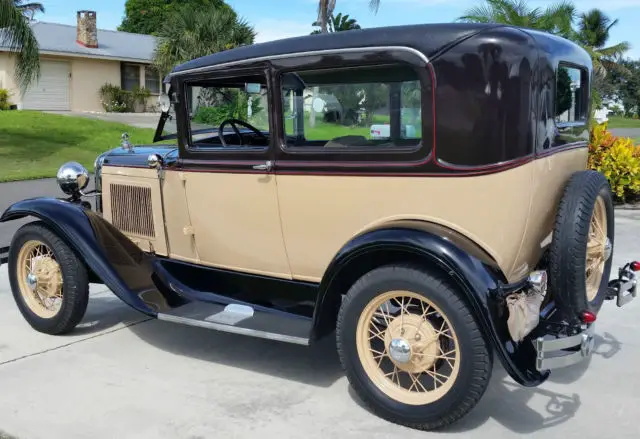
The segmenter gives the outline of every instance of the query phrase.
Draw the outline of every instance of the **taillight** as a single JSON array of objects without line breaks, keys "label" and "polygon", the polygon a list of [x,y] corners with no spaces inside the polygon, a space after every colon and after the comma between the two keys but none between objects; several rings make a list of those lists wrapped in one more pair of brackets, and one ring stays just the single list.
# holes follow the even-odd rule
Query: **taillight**
[{"label": "taillight", "polygon": [[588,324],[594,323],[596,320],[596,315],[593,313],[589,311],[583,311],[581,316],[582,320],[583,323]]},{"label": "taillight", "polygon": [[635,272],[640,271],[640,263],[639,261],[635,261],[630,263],[630,269]]}]

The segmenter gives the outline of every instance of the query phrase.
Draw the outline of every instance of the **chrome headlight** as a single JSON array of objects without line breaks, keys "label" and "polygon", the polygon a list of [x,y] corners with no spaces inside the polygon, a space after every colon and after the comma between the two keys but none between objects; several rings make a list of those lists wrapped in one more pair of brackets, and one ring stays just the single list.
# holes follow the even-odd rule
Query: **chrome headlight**
[{"label": "chrome headlight", "polygon": [[80,164],[76,162],[67,162],[60,167],[57,174],[57,181],[62,191],[66,194],[74,196],[80,195],[82,190],[83,190],[89,185],[89,171]]}]

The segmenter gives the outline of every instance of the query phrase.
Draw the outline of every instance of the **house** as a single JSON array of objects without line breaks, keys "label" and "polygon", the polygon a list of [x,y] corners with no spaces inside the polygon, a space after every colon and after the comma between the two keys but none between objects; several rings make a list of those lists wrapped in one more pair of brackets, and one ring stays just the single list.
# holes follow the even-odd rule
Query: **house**
[{"label": "house", "polygon": [[15,56],[0,44],[0,88],[9,89],[12,93],[11,102],[21,109],[69,111],[104,111],[99,94],[100,87],[106,83],[118,85],[127,90],[132,90],[137,86],[146,88],[153,94],[148,103],[155,105],[162,84],[160,74],[151,68],[151,63],[156,41],[153,36],[97,29],[97,14],[93,11],[77,11],[77,26],[33,21],[31,26],[39,44],[41,61],[41,76],[38,82],[31,85],[23,94],[16,85],[14,77]]}]

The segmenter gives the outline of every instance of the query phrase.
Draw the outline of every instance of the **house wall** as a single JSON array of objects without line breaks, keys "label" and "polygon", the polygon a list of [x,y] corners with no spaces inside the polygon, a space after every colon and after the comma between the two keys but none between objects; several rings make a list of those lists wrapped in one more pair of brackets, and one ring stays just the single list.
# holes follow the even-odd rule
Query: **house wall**
[{"label": "house wall", "polygon": [[101,60],[81,58],[72,58],[71,61],[71,109],[75,111],[104,111],[99,94],[99,89],[106,83],[110,83],[114,85],[120,85],[121,81],[120,70],[120,61],[115,61]]},{"label": "house wall", "polygon": [[15,104],[20,102],[19,90],[15,81],[14,75],[15,69],[15,58],[7,53],[0,53],[0,88],[8,89],[11,94],[10,103]]},{"label": "house wall", "polygon": [[[121,86],[121,61],[116,61],[74,57],[50,56],[43,56],[41,60],[69,61],[71,74],[70,87],[70,106],[72,111],[104,111],[99,94],[99,88],[107,82],[117,86]],[[14,78],[15,70],[15,57],[8,53],[0,52],[0,88],[8,88],[12,94],[11,104],[21,104],[22,97]],[[155,111],[157,106],[158,95],[154,94],[147,101],[147,111]],[[144,70],[145,66],[140,64],[140,86],[144,88],[145,82]]]}]

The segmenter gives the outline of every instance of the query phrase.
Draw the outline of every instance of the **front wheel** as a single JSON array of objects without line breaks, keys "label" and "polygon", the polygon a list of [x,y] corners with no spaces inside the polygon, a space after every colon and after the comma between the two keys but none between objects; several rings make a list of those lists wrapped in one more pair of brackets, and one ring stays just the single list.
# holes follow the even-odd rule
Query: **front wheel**
[{"label": "front wheel", "polygon": [[89,291],[88,273],[84,265],[66,243],[42,223],[37,222],[25,225],[16,232],[10,248],[8,266],[10,283],[15,301],[25,320],[37,331],[49,334],[56,335],[69,332],[81,321],[87,308]]},{"label": "front wheel", "polygon": [[340,357],[350,383],[363,401],[378,415],[392,422],[423,430],[432,430],[452,424],[461,418],[473,408],[486,390],[492,371],[492,354],[474,318],[455,287],[444,277],[407,266],[386,266],[369,272],[353,285],[343,301],[338,318],[337,340]]}]

